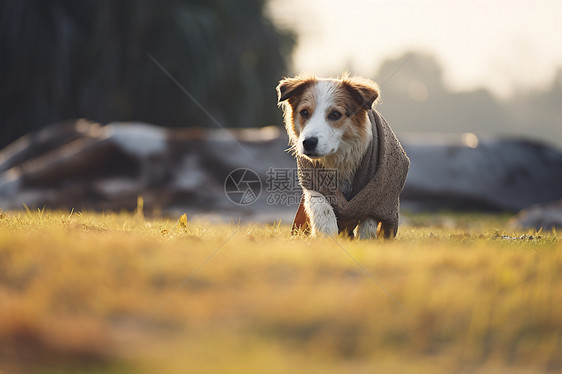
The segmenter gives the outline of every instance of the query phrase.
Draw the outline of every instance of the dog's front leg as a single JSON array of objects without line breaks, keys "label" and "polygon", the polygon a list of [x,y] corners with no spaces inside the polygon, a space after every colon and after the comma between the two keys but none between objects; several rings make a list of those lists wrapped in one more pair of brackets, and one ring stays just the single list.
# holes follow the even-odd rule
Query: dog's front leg
[{"label": "dog's front leg", "polygon": [[313,237],[325,235],[332,236],[336,236],[338,232],[337,220],[334,211],[332,207],[324,195],[316,191],[304,190],[304,205],[306,213],[310,219],[311,233]]},{"label": "dog's front leg", "polygon": [[356,235],[361,239],[372,239],[377,238],[378,221],[372,218],[367,218],[360,221],[357,227],[356,231]]}]

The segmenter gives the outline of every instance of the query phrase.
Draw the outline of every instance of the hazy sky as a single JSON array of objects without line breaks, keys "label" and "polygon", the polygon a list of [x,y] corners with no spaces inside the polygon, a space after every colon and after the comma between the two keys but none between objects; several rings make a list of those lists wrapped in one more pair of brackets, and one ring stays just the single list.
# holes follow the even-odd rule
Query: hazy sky
[{"label": "hazy sky", "polygon": [[270,12],[278,25],[296,30],[299,36],[293,61],[296,71],[312,72],[318,75],[334,75],[349,67],[352,72],[380,80],[384,78],[373,76],[382,61],[389,57],[396,57],[409,50],[429,51],[435,55],[444,68],[446,82],[453,89],[462,90],[485,86],[501,96],[507,96],[515,90],[538,88],[551,82],[557,69],[562,67],[562,0],[510,1],[445,0],[389,1],[342,0],[270,0]]}]

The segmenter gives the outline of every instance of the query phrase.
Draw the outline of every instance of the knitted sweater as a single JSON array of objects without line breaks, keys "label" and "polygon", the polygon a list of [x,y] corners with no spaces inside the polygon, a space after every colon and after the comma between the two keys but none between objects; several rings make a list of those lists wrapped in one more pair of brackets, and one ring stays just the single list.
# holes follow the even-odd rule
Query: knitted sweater
[{"label": "knitted sweater", "polygon": [[[340,189],[326,188],[326,184],[318,180],[319,173],[302,172],[305,170],[322,169],[321,165],[301,156],[297,156],[297,163],[299,171],[299,181],[303,189],[314,189],[327,197],[334,210],[337,220],[339,231],[351,233],[360,221],[368,218],[372,218],[381,223],[380,229],[385,237],[394,237],[397,233],[399,214],[399,197],[403,189],[409,168],[410,161],[400,143],[384,118],[376,110],[372,109],[367,112],[373,131],[373,139],[369,145],[354,176],[350,192],[346,197]],[[304,209],[302,198],[293,225],[293,230],[306,229],[309,220]]]}]

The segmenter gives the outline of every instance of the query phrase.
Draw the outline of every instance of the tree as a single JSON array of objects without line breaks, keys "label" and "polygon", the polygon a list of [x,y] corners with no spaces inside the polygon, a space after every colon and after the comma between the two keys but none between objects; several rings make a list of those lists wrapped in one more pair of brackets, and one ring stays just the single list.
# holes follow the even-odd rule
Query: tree
[{"label": "tree", "polygon": [[214,126],[213,121],[166,76],[148,56],[152,55],[222,126],[253,126],[275,123],[279,118],[274,89],[278,80],[285,72],[295,39],[291,33],[277,29],[264,14],[265,1],[261,0],[194,0],[140,1],[58,0],[44,1],[22,0],[4,0],[0,5],[0,148],[23,134],[51,123],[71,118],[83,117],[104,123],[116,120],[139,120],[165,126]]}]

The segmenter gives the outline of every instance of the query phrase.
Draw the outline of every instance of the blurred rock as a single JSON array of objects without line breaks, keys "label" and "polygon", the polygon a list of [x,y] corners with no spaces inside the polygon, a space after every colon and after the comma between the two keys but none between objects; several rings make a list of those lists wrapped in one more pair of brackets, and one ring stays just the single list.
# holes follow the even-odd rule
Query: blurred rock
[{"label": "blurred rock", "polygon": [[508,211],[515,212],[533,205],[562,199],[562,153],[553,148],[532,141],[486,138],[480,139],[473,134],[468,133],[461,135],[403,135],[401,138],[411,160],[411,166],[403,196],[403,207],[414,210],[435,210],[442,209],[463,210]]},{"label": "blurred rock", "polygon": [[562,228],[562,200],[551,202],[551,203],[533,206],[520,212],[510,223],[514,226],[520,228],[533,228],[537,230],[542,229],[547,230],[551,230],[554,228],[558,229]]},{"label": "blurred rock", "polygon": [[[0,209],[19,209],[25,204],[31,207],[106,210],[135,209],[138,196],[143,196],[146,213],[176,213],[182,211],[203,216],[211,220],[237,219],[261,221],[291,220],[300,199],[300,187],[296,184],[295,161],[286,151],[288,142],[284,130],[274,127],[251,129],[169,129],[142,123],[111,123],[105,126],[84,120],[63,122],[23,137],[0,152]],[[403,142],[411,160],[411,168],[402,199],[402,207],[407,210],[473,210],[518,211],[536,204],[562,199],[562,152],[533,142],[496,139],[478,139],[473,133],[460,136],[402,136]],[[225,193],[225,181],[230,172],[239,168],[249,168],[258,175],[262,188],[255,201],[246,205],[234,204]],[[270,168],[284,172],[272,177],[285,179],[282,185],[273,186]]]},{"label": "blurred rock", "polygon": [[239,168],[249,168],[256,172],[265,185],[269,167],[293,169],[294,159],[285,151],[288,141],[280,129],[273,127],[234,130],[169,129],[141,123],[111,123],[105,126],[84,119],[51,126],[21,138],[0,152],[0,209],[21,209],[24,204],[33,207],[108,210],[135,209],[138,196],[143,196],[145,209],[150,213],[185,211],[202,215],[216,221],[216,211],[223,217],[254,219],[257,211],[262,219],[273,220],[284,213],[275,211],[282,209],[289,218],[294,207],[285,204],[273,210],[264,192],[253,204],[242,206],[232,203],[225,194],[224,185],[229,172]]}]

